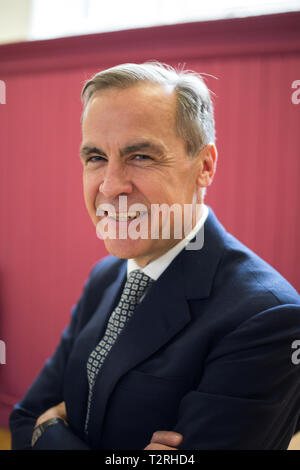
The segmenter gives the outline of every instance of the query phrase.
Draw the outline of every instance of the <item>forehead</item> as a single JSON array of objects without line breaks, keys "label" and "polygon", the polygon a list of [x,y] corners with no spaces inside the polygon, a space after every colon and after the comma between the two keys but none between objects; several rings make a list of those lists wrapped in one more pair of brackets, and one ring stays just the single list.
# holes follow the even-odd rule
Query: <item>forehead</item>
[{"label": "forehead", "polygon": [[176,124],[176,94],[174,90],[163,87],[159,85],[143,84],[124,89],[108,88],[110,89],[96,91],[92,96],[86,107],[83,118],[83,135],[87,132],[98,131],[104,132],[113,130],[117,131],[123,128],[135,127],[137,130],[143,128],[155,130],[162,127],[175,130]]}]

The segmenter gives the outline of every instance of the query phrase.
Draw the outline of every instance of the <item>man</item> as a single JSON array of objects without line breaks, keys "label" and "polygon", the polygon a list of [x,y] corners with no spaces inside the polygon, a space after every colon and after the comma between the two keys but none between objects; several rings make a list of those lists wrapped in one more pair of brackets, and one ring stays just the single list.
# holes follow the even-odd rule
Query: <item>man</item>
[{"label": "man", "polygon": [[[217,156],[214,140],[213,110],[209,92],[201,78],[192,73],[179,72],[157,63],[121,65],[101,72],[88,81],[83,90],[82,142],[81,151],[85,204],[99,236],[104,238],[107,250],[112,254],[94,267],[58,348],[22,400],[15,406],[10,420],[13,448],[56,449],[285,449],[297,428],[300,406],[299,369],[292,359],[292,343],[300,337],[300,302],[298,293],[273,269],[224,230],[212,212],[203,202],[204,192],[213,180]],[[154,207],[168,207],[167,216],[154,217]],[[190,228],[176,237],[175,232],[184,227],[186,219]],[[168,220],[170,231],[169,236],[162,235]]]}]

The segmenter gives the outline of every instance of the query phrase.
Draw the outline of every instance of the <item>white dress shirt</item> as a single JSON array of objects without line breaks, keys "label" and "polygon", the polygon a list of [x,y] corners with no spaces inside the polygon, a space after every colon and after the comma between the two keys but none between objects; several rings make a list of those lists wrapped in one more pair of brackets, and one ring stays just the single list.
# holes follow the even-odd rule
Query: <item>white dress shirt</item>
[{"label": "white dress shirt", "polygon": [[157,280],[173,260],[185,247],[195,236],[197,232],[201,229],[204,224],[209,212],[208,207],[204,204],[202,204],[201,216],[196,224],[189,234],[182,240],[165,253],[158,258],[151,262],[142,269],[133,259],[128,259],[127,266],[127,277],[132,270],[138,269],[140,270],[154,280]]}]

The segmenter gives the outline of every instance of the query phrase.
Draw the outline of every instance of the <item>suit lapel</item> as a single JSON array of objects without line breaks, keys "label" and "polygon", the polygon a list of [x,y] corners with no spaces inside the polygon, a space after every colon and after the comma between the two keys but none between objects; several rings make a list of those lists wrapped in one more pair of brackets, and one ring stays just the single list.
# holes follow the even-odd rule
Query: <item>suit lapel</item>
[{"label": "suit lapel", "polygon": [[77,404],[79,395],[87,398],[88,394],[88,387],[86,363],[90,353],[103,336],[105,331],[107,322],[109,317],[116,305],[120,296],[126,276],[126,263],[124,263],[118,271],[116,278],[103,292],[102,297],[96,311],[93,315],[91,319],[83,329],[76,340],[76,347],[73,347],[65,376],[67,379],[65,382],[65,394],[66,402],[71,405],[67,410],[68,417],[73,426],[82,437],[86,412],[86,407],[74,406],[72,404]]}]

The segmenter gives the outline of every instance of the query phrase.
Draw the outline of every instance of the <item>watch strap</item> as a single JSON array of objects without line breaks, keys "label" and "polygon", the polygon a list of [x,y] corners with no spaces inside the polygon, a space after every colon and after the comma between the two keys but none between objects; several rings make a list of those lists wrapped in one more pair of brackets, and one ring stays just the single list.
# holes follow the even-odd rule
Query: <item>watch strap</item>
[{"label": "watch strap", "polygon": [[62,418],[54,417],[45,421],[39,425],[34,428],[32,436],[31,446],[33,447],[38,439],[39,439],[45,430],[50,426],[60,423],[64,424],[64,426],[68,426],[68,423]]}]

